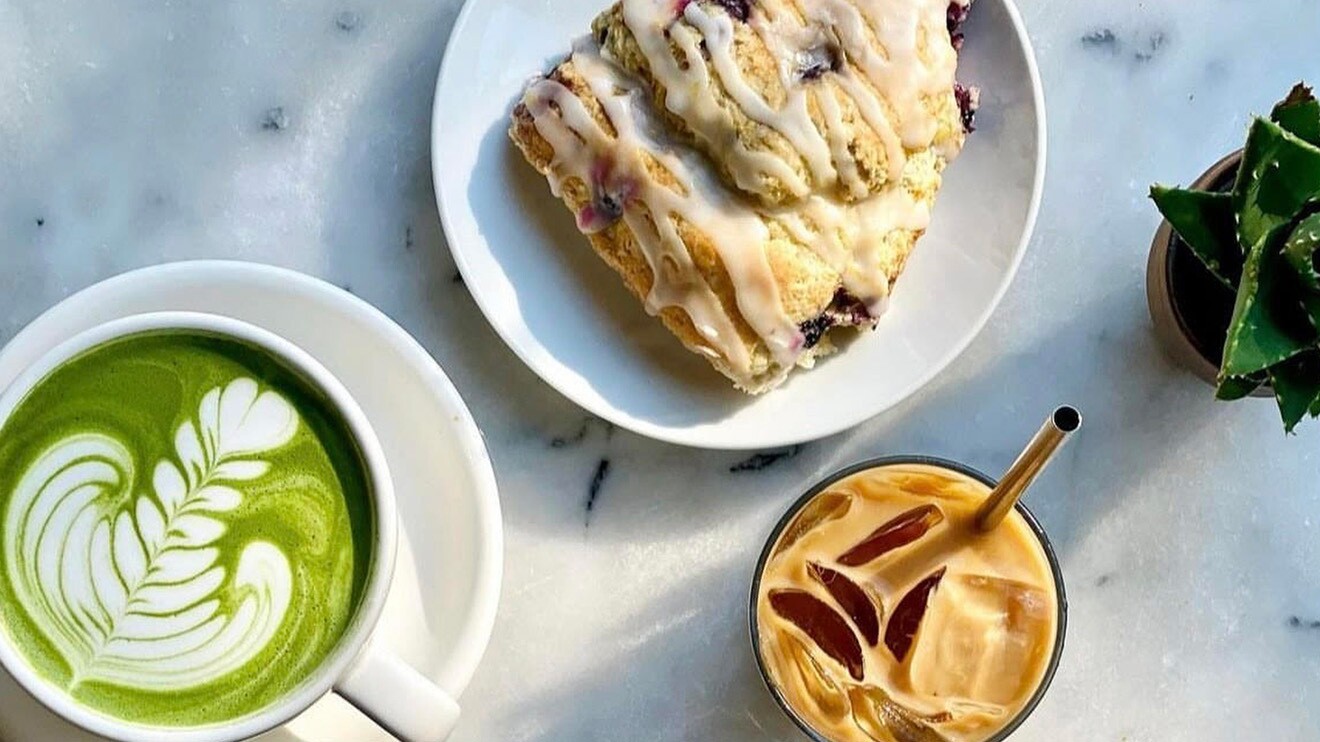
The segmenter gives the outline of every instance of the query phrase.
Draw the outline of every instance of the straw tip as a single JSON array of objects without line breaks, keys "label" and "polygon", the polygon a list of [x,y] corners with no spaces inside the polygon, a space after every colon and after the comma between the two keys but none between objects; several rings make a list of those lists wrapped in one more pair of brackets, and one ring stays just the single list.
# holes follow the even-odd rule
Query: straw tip
[{"label": "straw tip", "polygon": [[1051,418],[1054,426],[1063,432],[1068,433],[1074,432],[1080,427],[1082,420],[1081,414],[1076,408],[1069,405],[1061,405],[1053,411]]}]

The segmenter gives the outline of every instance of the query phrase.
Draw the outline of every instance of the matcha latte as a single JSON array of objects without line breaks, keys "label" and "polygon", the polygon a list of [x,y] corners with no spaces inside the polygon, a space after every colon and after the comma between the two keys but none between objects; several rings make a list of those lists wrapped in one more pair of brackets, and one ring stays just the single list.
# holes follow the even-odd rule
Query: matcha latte
[{"label": "matcha latte", "polygon": [[331,402],[302,376],[257,346],[204,332],[178,330],[129,335],[86,351],[56,368],[26,394],[0,429],[0,619],[11,643],[39,676],[83,706],[124,721],[155,726],[188,727],[232,721],[276,704],[322,664],[344,634],[361,600],[373,553],[374,516],[368,479],[356,441]]}]

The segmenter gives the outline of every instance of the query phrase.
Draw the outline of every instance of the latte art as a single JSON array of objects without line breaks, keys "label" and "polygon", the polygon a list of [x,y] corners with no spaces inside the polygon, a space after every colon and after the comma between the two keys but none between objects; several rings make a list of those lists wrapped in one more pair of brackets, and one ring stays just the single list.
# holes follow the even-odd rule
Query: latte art
[{"label": "latte art", "polygon": [[261,711],[297,688],[332,653],[357,609],[371,564],[375,515],[359,449],[335,407],[299,374],[261,349],[209,334],[162,331],[113,340],[63,364],[32,388],[0,428],[0,621],[11,643],[46,683],[81,704],[119,719],[158,726],[191,727],[230,721]]},{"label": "latte art", "polygon": [[[244,497],[242,485],[267,473],[268,464],[255,456],[288,443],[298,425],[297,413],[274,391],[260,392],[254,379],[241,378],[205,394],[195,420],[184,421],[173,438],[178,462],[163,459],[154,466],[151,495],[123,492],[134,479],[132,455],[120,442],[99,433],[76,434],[53,445],[21,478],[4,516],[5,564],[18,597],[49,630],[49,638],[72,668],[71,687],[92,680],[143,689],[185,688],[214,680],[243,665],[270,641],[289,607],[291,588],[290,562],[277,547],[258,540],[243,547],[234,575],[218,564],[219,552],[212,544],[226,532],[217,515],[236,509]],[[218,593],[227,586],[238,601],[223,609]]]}]

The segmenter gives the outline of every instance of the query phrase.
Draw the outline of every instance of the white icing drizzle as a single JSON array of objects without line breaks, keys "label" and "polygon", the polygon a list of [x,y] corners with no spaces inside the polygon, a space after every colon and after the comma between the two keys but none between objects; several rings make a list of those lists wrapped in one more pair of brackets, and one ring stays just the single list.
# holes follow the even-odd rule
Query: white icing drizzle
[{"label": "white icing drizzle", "polygon": [[819,256],[841,273],[843,286],[867,305],[873,317],[879,317],[884,308],[892,278],[881,259],[884,254],[885,239],[892,230],[900,229],[919,232],[927,227],[930,216],[929,207],[911,197],[903,188],[892,188],[844,209],[827,197],[814,195],[791,209],[776,213],[774,217],[797,241],[810,245]]},{"label": "white icing drizzle", "polygon": [[[680,233],[680,222],[704,235],[719,256],[733,286],[739,314],[764,342],[778,367],[770,373],[786,374],[801,354],[803,335],[783,307],[766,251],[771,221],[814,251],[841,275],[843,285],[878,315],[886,302],[892,277],[884,263],[886,237],[895,229],[924,230],[930,209],[900,186],[909,154],[932,147],[941,122],[928,108],[953,90],[956,55],[944,28],[948,0],[753,0],[749,24],[777,60],[784,98],[776,108],[743,77],[735,56],[735,19],[698,0],[622,0],[622,15],[658,84],[665,88],[665,106],[685,123],[705,148],[727,158],[734,183],[745,193],[760,194],[772,181],[793,195],[795,202],[777,209],[760,208],[722,184],[704,157],[666,136],[648,113],[649,97],[639,83],[589,44],[576,49],[572,60],[616,131],[612,137],[566,86],[548,78],[533,83],[523,99],[537,129],[555,151],[548,173],[556,195],[570,179],[579,179],[592,190],[593,204],[579,214],[579,227],[590,234],[621,218],[634,235],[655,277],[645,306],[653,314],[667,307],[683,308],[707,344],[696,350],[722,359],[744,387],[763,382],[736,325],[698,269]],[[878,135],[886,151],[889,185],[871,196],[851,147],[862,123]],[[792,164],[771,151],[749,147],[739,139],[729,105],[783,136],[801,158]],[[800,78],[803,59],[818,59],[827,47],[838,63],[825,74],[835,87]],[[643,152],[667,171],[672,185],[656,179]],[[848,121],[839,94],[850,99],[861,121]],[[940,154],[951,159],[961,143],[953,136]],[[820,121],[813,121],[809,105],[813,94]],[[854,203],[843,203],[837,195],[841,185]]]},{"label": "white icing drizzle", "polygon": [[[756,212],[734,200],[697,164],[668,152],[645,137],[639,123],[642,94],[634,83],[592,49],[583,48],[573,54],[573,61],[599,101],[617,133],[613,139],[600,127],[580,99],[559,82],[547,79],[534,83],[524,98],[538,131],[556,151],[550,170],[552,186],[558,193],[567,179],[576,178],[594,188],[603,187],[622,204],[622,217],[636,238],[654,277],[645,307],[653,314],[669,306],[681,307],[688,313],[699,333],[713,346],[708,353],[724,358],[734,372],[750,381],[753,374],[751,358],[728,313],[698,270],[679,232],[679,218],[709,238],[734,286],[739,313],[765,343],[781,367],[791,367],[799,351],[801,333],[783,309],[763,245],[769,240],[768,229]],[[659,182],[648,170],[640,153],[650,152],[677,182],[677,191]]]},{"label": "white icing drizzle", "polygon": [[[926,98],[948,94],[953,86],[958,54],[947,40],[946,19],[948,3],[944,0],[863,0],[854,4],[848,0],[812,0],[806,4],[808,22],[829,23],[837,36],[851,63],[838,76],[877,132],[885,137],[891,130],[908,150],[929,147],[936,134],[940,122],[926,110]],[[878,127],[885,103],[896,114],[886,127]],[[923,48],[918,46],[923,34],[934,34]],[[891,174],[902,169],[891,162]],[[867,83],[874,88],[874,93],[862,89]],[[870,43],[871,36],[879,45]]]},{"label": "white icing drizzle", "polygon": [[826,92],[817,98],[819,107],[826,120],[826,137],[829,141],[830,154],[840,171],[839,175],[847,186],[853,199],[862,199],[866,194],[866,189],[858,170],[856,159],[848,148],[854,134],[852,127],[844,119],[842,109],[832,92]]},{"label": "white icing drizzle", "polygon": [[[735,167],[734,176],[740,188],[754,192],[762,188],[765,177],[779,179],[793,194],[804,195],[810,188],[789,164],[770,153],[750,149],[739,139],[730,123],[730,114],[720,107],[701,49],[702,38],[694,28],[675,23],[675,0],[625,0],[622,4],[624,19],[647,59],[654,77],[666,87],[666,107],[678,116],[708,145],[721,151],[731,151]],[[726,58],[715,64],[736,68],[731,57],[731,44],[725,44],[718,55]],[[682,64],[671,52],[671,40],[683,53]],[[696,17],[701,11],[696,2],[686,5]],[[741,81],[741,75],[734,74],[730,84],[735,89]],[[712,52],[716,46],[707,42]]]},{"label": "white icing drizzle", "polygon": [[[810,84],[798,79],[798,60],[809,50],[833,45],[842,59],[831,77],[855,103],[863,119],[885,144],[889,179],[900,178],[908,150],[930,147],[940,122],[926,110],[927,100],[950,93],[958,56],[950,43],[943,43],[948,0],[754,0],[748,22],[779,62],[780,82],[788,97],[781,107],[773,108],[743,78],[734,55],[734,20],[724,12],[709,12],[703,2],[680,0],[683,23],[677,23],[675,0],[622,0],[623,18],[645,56],[652,75],[666,90],[665,106],[685,122],[704,146],[727,154],[735,184],[749,193],[763,194],[769,181],[777,181],[796,198],[833,189],[839,181],[855,197],[866,192],[849,155],[841,155],[837,143],[852,138],[840,111],[826,111],[822,131],[811,118],[807,101]],[[748,118],[781,133],[801,157],[814,183],[806,183],[794,166],[769,152],[748,148],[737,139],[732,115],[720,106],[709,71],[713,69],[728,96]],[[682,64],[672,53],[671,41],[683,52]],[[699,52],[704,39],[708,63]],[[818,102],[830,96],[822,89]]]},{"label": "white icing drizzle", "polygon": [[[820,136],[808,112],[806,90],[800,85],[785,86],[789,96],[784,106],[777,110],[772,108],[743,78],[734,59],[734,21],[726,14],[709,14],[699,2],[691,2],[684,10],[684,18],[702,33],[714,68],[725,88],[740,108],[751,118],[759,123],[773,128],[783,135],[805,159],[813,176],[818,182],[832,186],[836,176],[832,164],[829,144]],[[739,179],[755,179],[759,174],[742,170]]]}]

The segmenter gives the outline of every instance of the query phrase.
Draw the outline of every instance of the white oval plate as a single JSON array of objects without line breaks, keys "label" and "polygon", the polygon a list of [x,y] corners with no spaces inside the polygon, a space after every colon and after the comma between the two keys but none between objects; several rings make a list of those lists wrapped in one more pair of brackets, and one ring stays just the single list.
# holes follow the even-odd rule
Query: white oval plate
[{"label": "white oval plate", "polygon": [[[458,699],[470,680],[487,645],[494,622],[502,572],[502,527],[494,472],[480,433],[462,399],[430,355],[403,329],[370,305],[335,286],[293,271],[252,263],[197,261],[156,266],[116,276],[73,295],[33,321],[0,352],[0,390],[48,349],[78,332],[111,319],[151,311],[185,310],[209,312],[241,319],[280,334],[314,355],[344,383],[363,409],[380,438],[397,491],[401,536],[395,576],[375,637]],[[383,742],[392,738],[336,696],[328,695],[284,728],[262,738],[273,742]],[[94,738],[75,730],[29,696],[6,674],[0,671],[0,740],[82,740]]]},{"label": "white oval plate", "polygon": [[950,363],[978,333],[1010,283],[1026,247],[1037,212],[1045,165],[1044,106],[1038,73],[1021,19],[1011,0],[978,0],[973,7],[958,78],[983,90],[977,130],[947,174],[931,226],[897,284],[890,309],[876,329],[809,372],[794,374],[782,388],[754,399],[741,394],[651,318],[577,232],[571,215],[549,192],[546,181],[525,163],[506,135],[508,117],[528,78],[558,62],[609,0],[468,0],[454,27],[437,82],[432,123],[432,165],[438,204],[450,248],[468,287],[489,321],[515,353],[547,382],[587,410],[641,434],[685,445],[732,449],[771,447],[811,440],[844,430],[899,403]]}]

